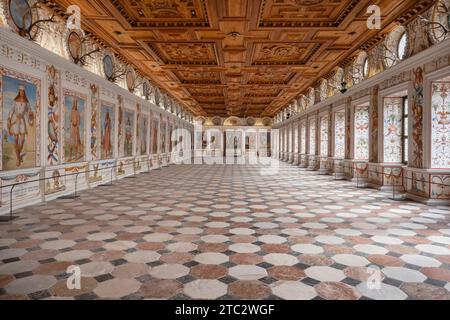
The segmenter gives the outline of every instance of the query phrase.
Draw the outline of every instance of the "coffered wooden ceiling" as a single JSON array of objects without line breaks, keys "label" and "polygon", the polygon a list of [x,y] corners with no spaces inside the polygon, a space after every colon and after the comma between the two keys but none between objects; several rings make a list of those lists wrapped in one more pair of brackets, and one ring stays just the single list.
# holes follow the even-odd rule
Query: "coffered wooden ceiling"
[{"label": "coffered wooden ceiling", "polygon": [[64,7],[76,3],[81,9],[83,27],[93,33],[135,66],[143,74],[168,91],[171,95],[197,115],[272,116],[300,93],[353,53],[361,46],[379,34],[381,30],[368,30],[366,26],[367,15],[366,10],[371,3],[381,6],[383,32],[388,30],[399,18],[412,15],[431,4],[430,0],[234,0],[56,0]]}]

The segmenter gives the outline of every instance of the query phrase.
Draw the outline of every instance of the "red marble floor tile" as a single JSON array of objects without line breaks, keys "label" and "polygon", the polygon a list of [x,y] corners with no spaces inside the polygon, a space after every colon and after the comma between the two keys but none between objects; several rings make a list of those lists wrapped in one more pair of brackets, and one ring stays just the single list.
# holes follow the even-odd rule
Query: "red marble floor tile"
[{"label": "red marble floor tile", "polygon": [[371,255],[366,258],[370,261],[375,264],[386,267],[390,266],[393,267],[399,267],[404,266],[405,262],[399,258],[394,257],[386,255]]},{"label": "red marble floor tile", "polygon": [[190,274],[195,277],[201,279],[218,279],[224,277],[227,273],[227,268],[224,267],[219,265],[205,265],[201,264],[195,266],[191,268]]},{"label": "red marble floor tile", "polygon": [[425,267],[420,270],[420,272],[421,272],[428,277],[434,279],[446,282],[450,282],[450,269],[440,268],[429,267]]},{"label": "red marble floor tile", "polygon": [[426,283],[405,283],[401,285],[400,289],[406,293],[411,299],[426,300],[450,300],[450,292],[443,288],[434,286]]},{"label": "red marble floor tile", "polygon": [[356,289],[344,283],[336,282],[321,282],[315,286],[316,292],[317,290],[318,295],[325,299],[332,300],[355,300],[359,299],[360,295],[356,290]]},{"label": "red marble floor tile", "polygon": [[255,254],[247,253],[238,253],[231,256],[230,257],[230,261],[236,264],[257,264],[263,262],[263,258],[260,256]]},{"label": "red marble floor tile", "polygon": [[172,296],[182,292],[183,285],[178,282],[174,280],[170,280],[152,279],[142,285],[139,291],[143,296],[144,298],[151,299],[166,299]]},{"label": "red marble floor tile", "polygon": [[267,285],[262,283],[258,281],[235,281],[228,286],[228,293],[231,295],[241,299],[247,299],[251,300],[262,299],[267,297],[271,294],[271,290]]},{"label": "red marble floor tile", "polygon": [[276,266],[269,268],[267,271],[269,275],[270,276],[276,279],[281,280],[291,280],[296,281],[301,279],[305,277],[305,272],[300,269],[296,267],[292,266]]},{"label": "red marble floor tile", "polygon": [[328,257],[324,255],[303,254],[302,254],[298,258],[300,262],[311,266],[328,266],[334,264],[333,260]]}]

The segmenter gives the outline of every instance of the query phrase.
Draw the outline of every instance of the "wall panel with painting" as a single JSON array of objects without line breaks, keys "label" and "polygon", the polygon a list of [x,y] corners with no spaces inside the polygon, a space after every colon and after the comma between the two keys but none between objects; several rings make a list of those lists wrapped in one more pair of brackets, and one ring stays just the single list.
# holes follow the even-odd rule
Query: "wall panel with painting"
[{"label": "wall panel with painting", "polygon": [[[95,74],[20,37],[9,30],[0,28],[0,45],[3,49],[0,53],[0,125],[2,136],[0,147],[1,160],[0,165],[0,215],[8,213],[11,198],[14,209],[20,207],[74,193],[76,184],[78,191],[104,184],[131,174],[148,170],[150,166],[147,162],[151,151],[160,152],[152,145],[158,145],[160,138],[167,142],[167,136],[150,135],[150,113],[154,112],[165,123],[180,121],[189,127],[189,123],[116,85]],[[14,188],[10,199],[11,185],[26,182]]]}]

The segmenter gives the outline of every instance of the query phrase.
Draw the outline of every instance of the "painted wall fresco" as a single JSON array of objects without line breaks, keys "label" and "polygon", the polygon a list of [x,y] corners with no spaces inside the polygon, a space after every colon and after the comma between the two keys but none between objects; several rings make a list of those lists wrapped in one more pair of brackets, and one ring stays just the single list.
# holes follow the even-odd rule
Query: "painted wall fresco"
[{"label": "painted wall fresco", "polygon": [[343,159],[345,156],[345,111],[340,111],[335,113],[335,136],[334,157]]},{"label": "painted wall fresco", "polygon": [[417,168],[423,168],[423,104],[424,106],[423,97],[423,70],[420,66],[412,71],[413,73],[413,87],[411,113],[410,117],[411,117],[412,124],[411,141],[412,141],[411,145],[412,149],[411,152],[412,158],[409,162],[409,166]]},{"label": "painted wall fresco", "polygon": [[39,80],[17,72],[5,69],[0,67],[0,80],[2,116],[2,165],[1,170],[9,170],[29,168],[40,165],[39,156],[40,130],[36,130],[40,127],[40,82]]},{"label": "painted wall fresco", "polygon": [[[121,96],[117,98],[113,85],[105,83],[95,75],[72,68],[65,68],[69,62],[52,55],[48,56],[48,51],[39,48],[41,37],[36,41],[37,45],[30,42],[33,50],[22,49],[22,41],[15,42],[8,37],[3,38],[4,30],[1,30],[0,43],[0,127],[2,133],[0,171],[0,183],[3,187],[0,193],[0,215],[9,210],[9,192],[11,185],[20,182],[30,182],[15,187],[13,193],[13,207],[19,207],[51,199],[73,192],[75,183],[75,175],[65,177],[66,174],[79,173],[77,184],[78,190],[96,185],[112,171],[101,171],[102,167],[112,162],[114,157],[118,155],[116,147],[120,139],[123,151],[125,131],[123,125],[118,139],[119,105],[123,109],[125,98]],[[147,123],[141,117],[141,135],[146,137],[141,148],[142,153],[148,152],[148,116]],[[106,104],[101,103],[100,97],[114,105],[107,120]],[[136,103],[138,97],[124,93],[128,105]],[[179,120],[167,114],[162,114],[164,121]],[[120,121],[124,126],[126,117],[121,112]],[[154,108],[142,100],[142,107]],[[84,173],[88,168],[95,171],[89,173]],[[44,177],[46,181],[33,181]],[[144,155],[136,160],[148,158]],[[101,157],[111,159],[99,161]],[[132,148],[136,145],[134,136]]]},{"label": "painted wall fresco", "polygon": [[328,156],[328,146],[329,126],[329,117],[327,114],[326,116],[322,116],[320,119],[320,155],[324,157]]},{"label": "painted wall fresco", "polygon": [[258,146],[258,148],[259,156],[264,157],[266,156],[270,156],[270,147],[271,135],[270,131],[264,132],[266,131],[259,131]]},{"label": "painted wall fresco", "polygon": [[351,157],[351,136],[352,116],[352,110],[350,106],[351,105],[346,105],[345,110],[345,135],[346,139],[345,148],[345,159],[350,159]]},{"label": "painted wall fresco", "polygon": [[166,122],[161,122],[160,127],[160,153],[166,153],[166,136],[167,126]]},{"label": "painted wall fresco", "polygon": [[171,152],[172,152],[173,148],[172,136],[173,128],[174,128],[172,123],[169,123],[168,130],[168,146],[169,144],[168,151]]},{"label": "painted wall fresco", "polygon": [[102,101],[101,106],[101,116],[100,114],[101,122],[101,159],[106,159],[113,158],[115,141],[115,106]]},{"label": "painted wall fresco", "polygon": [[140,131],[140,154],[143,155],[147,154],[147,147],[148,139],[147,141],[148,133],[148,119],[147,115],[142,115],[140,119],[140,123],[139,127]]},{"label": "painted wall fresco", "polygon": [[432,175],[431,182],[432,180],[431,189],[431,198],[440,199],[449,199],[450,197],[450,175]]},{"label": "painted wall fresco", "polygon": [[47,122],[47,165],[57,165],[60,161],[60,145],[61,133],[60,126],[61,110],[60,106],[61,102],[60,96],[61,84],[60,71],[53,66],[47,67],[48,96],[47,103],[47,113],[48,117]]},{"label": "painted wall fresco", "polygon": [[300,153],[302,154],[306,154],[306,121],[302,121],[300,125],[300,136],[301,140],[300,145]]},{"label": "painted wall fresco", "polygon": [[123,114],[124,114],[124,156],[127,157],[133,156],[133,140],[135,129],[135,118],[134,111],[129,110],[125,110]]},{"label": "painted wall fresco", "polygon": [[288,152],[292,152],[292,126],[288,126],[286,133],[286,151]]},{"label": "painted wall fresco", "polygon": [[140,149],[142,136],[141,135],[141,107],[139,103],[137,103],[136,106],[136,129],[136,138],[135,153],[136,155],[140,155]]},{"label": "painted wall fresco", "polygon": [[46,171],[45,175],[47,179],[45,181],[45,195],[50,195],[62,192],[66,190],[65,181],[64,170],[62,169],[54,169]]},{"label": "painted wall fresco", "polygon": [[450,168],[450,91],[450,76],[444,81],[436,81],[432,83],[431,125],[431,168]]},{"label": "painted wall fresco", "polygon": [[64,121],[63,125],[64,135],[63,145],[65,162],[80,162],[85,160],[85,127],[86,105],[86,97],[83,95],[76,92],[65,89],[63,94],[64,96],[64,106],[63,111],[64,115],[63,119]]},{"label": "painted wall fresco", "polygon": [[394,97],[385,97],[384,100],[384,116],[383,120],[384,125],[383,132],[384,139],[383,144],[384,158],[384,162],[400,163],[402,159],[402,98]]},{"label": "painted wall fresco", "polygon": [[299,129],[297,124],[295,124],[294,135],[294,153],[298,153],[299,151],[298,145],[299,141],[298,137],[299,133]]},{"label": "painted wall fresco", "polygon": [[34,202],[39,202],[41,193],[40,182],[35,180],[38,180],[40,176],[40,171],[34,171],[29,172],[24,172],[17,174],[2,176],[0,180],[0,184],[4,187],[1,190],[0,206],[8,207],[10,202],[10,190],[9,186],[16,183],[29,182],[29,183],[18,185],[15,187],[12,193],[12,198],[14,203],[27,202],[33,203]]},{"label": "painted wall fresco", "polygon": [[99,159],[99,146],[98,142],[99,138],[98,122],[99,104],[99,89],[97,85],[91,83],[90,88],[91,113],[90,118],[90,146],[91,160],[95,160]]},{"label": "painted wall fresco", "polygon": [[309,153],[310,155],[314,155],[316,152],[316,119],[314,118],[309,120]]},{"label": "painted wall fresco", "polygon": [[369,160],[369,106],[356,106],[354,114],[354,160]]},{"label": "painted wall fresco", "polygon": [[123,97],[120,95],[117,96],[118,104],[118,132],[117,136],[118,152],[118,156],[119,158],[124,156],[124,110],[123,103],[124,105]]},{"label": "painted wall fresco", "polygon": [[378,99],[379,87],[375,86],[371,91],[370,106],[369,105],[370,115],[370,124],[369,128],[370,134],[370,140],[369,138],[370,145],[369,158],[370,162],[378,162],[378,132],[379,122]]},{"label": "painted wall fresco", "polygon": [[151,136],[152,140],[151,145],[152,143],[152,154],[157,154],[158,152],[158,137],[159,127],[159,123],[158,119],[154,118],[152,121],[151,132],[152,130]]}]

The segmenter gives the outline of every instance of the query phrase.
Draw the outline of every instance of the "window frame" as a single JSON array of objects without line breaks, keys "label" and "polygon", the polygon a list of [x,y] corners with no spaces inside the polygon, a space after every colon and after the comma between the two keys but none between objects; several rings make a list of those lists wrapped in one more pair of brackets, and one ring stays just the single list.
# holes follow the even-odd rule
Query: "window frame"
[{"label": "window frame", "polygon": [[[363,61],[362,66],[362,74],[364,79],[367,79],[369,76],[369,71],[370,73],[369,66],[369,58],[366,56]],[[367,69],[366,71],[366,67],[367,65]]]},{"label": "window frame", "polygon": [[[409,152],[408,144],[409,142],[409,132],[408,128],[409,122],[409,101],[408,96],[403,96],[402,99],[402,129],[401,133],[402,141],[402,163],[406,165],[408,164],[409,158],[408,152]],[[405,111],[406,108],[406,113]]]},{"label": "window frame", "polygon": [[[396,50],[397,59],[400,61],[401,61],[405,60],[406,56],[407,43],[408,39],[407,38],[407,34],[406,30],[402,32],[398,39]],[[403,38],[405,38],[405,42],[404,51],[402,57],[400,54],[400,45],[402,41]]]}]

